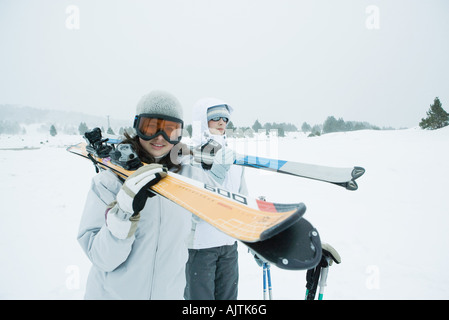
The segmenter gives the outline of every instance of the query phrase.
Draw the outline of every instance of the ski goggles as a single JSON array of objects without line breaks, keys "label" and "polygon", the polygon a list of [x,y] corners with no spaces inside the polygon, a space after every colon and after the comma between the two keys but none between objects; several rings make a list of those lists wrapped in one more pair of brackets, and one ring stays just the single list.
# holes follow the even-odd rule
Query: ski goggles
[{"label": "ski goggles", "polygon": [[214,117],[216,118],[211,118],[210,120],[218,122],[219,121],[221,120],[219,119],[224,119],[222,120],[226,123],[230,120],[226,117]]},{"label": "ski goggles", "polygon": [[135,116],[134,124],[134,128],[140,138],[147,141],[153,139],[159,135],[163,136],[165,140],[172,144],[176,144],[180,142],[182,137],[183,121],[177,118],[162,115],[154,114],[141,114]]}]

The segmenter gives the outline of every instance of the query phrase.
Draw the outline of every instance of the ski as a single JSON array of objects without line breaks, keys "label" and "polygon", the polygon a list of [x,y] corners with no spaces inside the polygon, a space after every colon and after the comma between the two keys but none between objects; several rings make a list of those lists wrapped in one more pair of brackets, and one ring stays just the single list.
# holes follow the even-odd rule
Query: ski
[{"label": "ski", "polygon": [[290,161],[236,154],[236,159],[234,164],[249,167],[277,172],[320,181],[332,183],[352,191],[357,190],[358,186],[355,180],[361,177],[365,172],[364,168],[356,166],[354,167],[344,168],[325,166]]},{"label": "ski", "polygon": [[[283,204],[268,202],[235,193],[188,178],[169,171],[167,176],[155,185],[150,188],[160,195],[178,204],[215,227],[238,240],[250,243],[266,240],[283,231],[301,219],[306,209],[304,203]],[[117,151],[102,142],[94,146],[83,143],[68,147],[67,151],[91,160],[99,170],[109,169],[116,173],[120,178],[125,179],[134,172],[119,165],[116,159]]]},{"label": "ski", "polygon": [[[331,183],[343,187],[348,190],[353,191],[358,190],[358,185],[355,180],[359,178],[365,173],[365,169],[359,166],[347,167],[335,167],[312,164],[254,156],[235,153],[235,160],[233,164],[242,166],[271,171],[319,181]],[[197,162],[206,161],[205,167],[210,169],[214,154],[222,147],[218,143],[211,139],[207,143],[200,147],[188,146],[193,153],[198,152],[196,158]],[[111,143],[121,143],[120,137],[110,135],[110,139]]]},{"label": "ski", "polygon": [[[259,169],[267,170],[320,181],[332,183],[343,187],[349,190],[357,190],[358,186],[355,180],[359,178],[365,173],[365,169],[361,167],[356,167],[342,168],[303,163],[290,161],[245,155],[235,153],[235,160],[233,164],[243,166]],[[190,147],[194,155],[195,161],[201,162],[204,168],[210,169],[214,160],[215,153],[223,146],[211,139],[203,145],[196,147]]]}]

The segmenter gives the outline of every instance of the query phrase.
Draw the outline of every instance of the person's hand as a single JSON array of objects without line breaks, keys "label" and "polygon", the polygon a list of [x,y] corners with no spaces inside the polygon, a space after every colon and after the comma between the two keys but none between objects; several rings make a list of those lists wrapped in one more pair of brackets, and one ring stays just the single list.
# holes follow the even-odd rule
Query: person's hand
[{"label": "person's hand", "polygon": [[155,194],[147,189],[158,182],[167,175],[167,169],[161,165],[155,163],[147,165],[141,167],[126,179],[116,198],[117,203],[122,210],[129,213],[138,214],[143,208],[148,197]]},{"label": "person's hand", "polygon": [[193,149],[193,152],[194,160],[202,165],[203,169],[210,170],[214,160],[214,158],[216,154],[222,147],[218,142],[212,139],[210,139],[204,144]]},{"label": "person's hand", "polygon": [[106,224],[110,232],[119,239],[125,239],[131,237],[137,228],[137,224],[140,219],[140,211],[144,208],[147,198],[156,195],[148,188],[158,182],[167,175],[167,169],[159,164],[150,164],[139,168],[138,170],[126,179],[117,195],[116,200],[110,204],[106,216]]}]

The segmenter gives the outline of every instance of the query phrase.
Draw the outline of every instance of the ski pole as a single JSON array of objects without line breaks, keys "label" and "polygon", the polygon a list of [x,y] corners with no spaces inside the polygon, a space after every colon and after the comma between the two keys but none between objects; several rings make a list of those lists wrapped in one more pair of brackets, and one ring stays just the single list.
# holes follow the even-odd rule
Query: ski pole
[{"label": "ski pole", "polygon": [[267,285],[267,278],[266,280],[267,274],[266,263],[263,263],[263,299],[266,300],[268,299],[266,299]]},{"label": "ski pole", "polygon": [[267,281],[268,283],[268,294],[269,300],[272,300],[272,292],[271,277],[270,264],[266,262],[264,262],[263,265],[263,296],[265,301],[267,299],[266,295],[267,289]]},{"label": "ski pole", "polygon": [[271,276],[270,265],[269,263],[265,263],[266,265],[267,272],[268,284],[269,300],[272,300],[273,296],[272,298],[272,291]]},{"label": "ski pole", "polygon": [[340,264],[341,262],[341,258],[338,252],[330,245],[326,243],[322,243],[322,257],[320,263],[314,268],[308,270],[306,276],[306,300],[314,300],[316,291],[318,286],[320,287],[319,292],[318,300],[323,300],[324,290],[325,286],[327,286],[327,280],[329,268],[333,262]]},{"label": "ski pole", "polygon": [[318,285],[320,277],[321,269],[321,261],[320,264],[313,268],[308,270],[306,274],[306,291],[305,300],[314,300],[315,298],[316,292]]},{"label": "ski pole", "polygon": [[324,290],[324,289],[327,284],[327,277],[329,268],[328,266],[321,268],[321,276],[319,282],[319,288],[320,286],[318,300],[323,300]]}]

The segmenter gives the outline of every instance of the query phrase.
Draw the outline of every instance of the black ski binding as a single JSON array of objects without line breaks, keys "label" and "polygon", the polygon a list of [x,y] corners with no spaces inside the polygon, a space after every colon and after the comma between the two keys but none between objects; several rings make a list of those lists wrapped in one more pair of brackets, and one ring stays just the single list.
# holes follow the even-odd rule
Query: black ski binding
[{"label": "black ski binding", "polygon": [[112,146],[111,146],[106,143],[109,139],[102,139],[102,136],[100,128],[96,127],[90,131],[85,132],[84,137],[88,143],[88,147],[87,145],[86,148],[87,151],[96,155],[100,158],[104,158],[108,157],[110,153],[113,149]]},{"label": "black ski binding", "polygon": [[111,161],[112,163],[122,167],[127,170],[135,170],[143,165],[138,156],[132,148],[131,144],[119,144],[114,151],[110,153]]},{"label": "black ski binding", "polygon": [[93,158],[91,154],[93,154],[99,158],[105,158],[110,157],[112,163],[121,167],[127,170],[135,170],[143,165],[141,161],[136,153],[132,148],[131,144],[120,144],[115,148],[107,143],[109,139],[102,139],[101,130],[97,127],[85,133],[84,137],[88,143],[86,149],[89,153],[89,159],[91,159],[96,167],[98,173],[97,161]]}]

